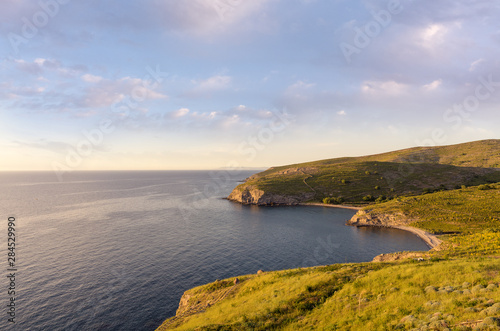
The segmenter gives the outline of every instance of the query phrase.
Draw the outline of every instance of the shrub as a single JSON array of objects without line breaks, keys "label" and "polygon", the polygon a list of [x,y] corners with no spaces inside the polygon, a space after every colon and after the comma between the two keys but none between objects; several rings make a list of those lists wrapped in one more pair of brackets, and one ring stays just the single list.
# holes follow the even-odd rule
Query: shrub
[{"label": "shrub", "polygon": [[374,200],[373,196],[369,195],[363,197],[363,201],[368,201],[366,202],[372,201]]},{"label": "shrub", "polygon": [[380,186],[375,186],[374,188],[375,190],[379,190],[380,188]]},{"label": "shrub", "polygon": [[332,198],[332,201],[337,204],[341,204],[345,201],[344,200],[342,197],[338,197],[336,198]]},{"label": "shrub", "polygon": [[492,186],[487,184],[482,184],[484,185],[481,185],[477,188],[480,190],[488,190],[493,188]]},{"label": "shrub", "polygon": [[365,171],[366,176],[367,175],[370,175],[372,173],[369,171]]},{"label": "shrub", "polygon": [[323,199],[323,203],[326,204],[330,204],[331,202],[331,198],[327,197]]}]

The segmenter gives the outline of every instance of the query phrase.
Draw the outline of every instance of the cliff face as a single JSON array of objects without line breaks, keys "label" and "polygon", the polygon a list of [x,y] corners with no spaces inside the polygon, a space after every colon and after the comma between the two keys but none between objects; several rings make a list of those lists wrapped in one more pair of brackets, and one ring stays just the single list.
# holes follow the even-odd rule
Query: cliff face
[{"label": "cliff face", "polygon": [[228,199],[234,201],[244,204],[263,205],[296,205],[302,202],[309,200],[313,198],[315,194],[313,192],[290,196],[290,195],[277,194],[266,192],[251,186],[239,185],[241,186],[236,187],[229,196]]},{"label": "cliff face", "polygon": [[404,226],[408,225],[411,221],[408,217],[401,213],[393,214],[380,214],[374,215],[370,214],[363,210],[360,210],[357,214],[353,216],[350,220],[346,222],[347,225],[358,226],[358,227],[365,226],[393,227],[400,226]]},{"label": "cliff face", "polygon": [[361,210],[345,224],[360,227],[367,226],[388,227],[408,231],[413,233],[419,237],[432,249],[439,250],[439,247],[442,241],[432,234],[420,229],[408,226],[413,220],[402,213],[386,214],[370,214],[363,210]]}]

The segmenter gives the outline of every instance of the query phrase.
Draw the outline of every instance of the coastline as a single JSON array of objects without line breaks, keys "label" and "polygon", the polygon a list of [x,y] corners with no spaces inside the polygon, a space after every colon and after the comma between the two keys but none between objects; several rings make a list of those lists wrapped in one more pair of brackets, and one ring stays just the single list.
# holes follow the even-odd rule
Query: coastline
[{"label": "coastline", "polygon": [[421,239],[428,245],[431,250],[439,246],[443,242],[437,236],[420,229],[414,227],[398,225],[383,225],[369,224],[364,225],[352,225],[358,227],[377,227],[397,229],[413,233]]},{"label": "coastline", "polygon": [[[409,232],[414,234],[424,241],[430,249],[433,249],[440,245],[443,242],[437,236],[420,229],[413,227],[409,226],[397,225],[386,224],[382,225],[374,224],[369,224],[357,225],[351,224],[357,227],[381,227],[397,229]],[[339,205],[316,203],[300,203],[299,206],[312,206],[332,208],[338,208],[354,210],[361,211],[362,207],[347,206],[343,205]]]},{"label": "coastline", "polygon": [[297,205],[302,206],[314,206],[332,208],[338,208],[345,209],[356,210],[358,211],[362,209],[362,207],[358,207],[341,205],[328,204],[318,203],[300,203]]}]

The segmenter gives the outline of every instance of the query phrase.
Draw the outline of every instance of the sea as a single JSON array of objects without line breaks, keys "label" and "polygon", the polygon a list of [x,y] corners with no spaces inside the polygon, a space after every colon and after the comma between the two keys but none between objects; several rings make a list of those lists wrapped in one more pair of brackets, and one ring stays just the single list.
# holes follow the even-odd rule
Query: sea
[{"label": "sea", "polygon": [[[393,229],[347,227],[344,223],[356,213],[352,210],[321,207],[268,207],[246,206],[226,200],[232,189],[256,171],[140,171],[66,172],[60,181],[54,172],[0,172],[0,246],[1,253],[0,274],[0,330],[154,330],[167,318],[174,316],[183,292],[191,288],[221,279],[264,271],[340,263],[369,261],[378,254],[405,250],[428,250],[426,244],[413,234]],[[15,249],[8,250],[7,239],[15,237]],[[9,266],[9,254],[16,260]]]}]

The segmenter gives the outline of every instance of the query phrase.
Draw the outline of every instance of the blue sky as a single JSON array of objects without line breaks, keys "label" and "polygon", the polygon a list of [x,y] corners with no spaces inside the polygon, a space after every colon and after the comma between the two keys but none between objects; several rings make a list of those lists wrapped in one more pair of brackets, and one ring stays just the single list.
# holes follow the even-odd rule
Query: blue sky
[{"label": "blue sky", "polygon": [[3,0],[0,5],[0,170],[55,170],[60,173],[77,170],[118,169],[215,169],[223,167],[266,167],[343,156],[365,155],[420,145],[443,145],[483,139],[499,138],[500,66],[500,2],[484,0],[453,1],[260,0],[151,0],[139,1]]}]

